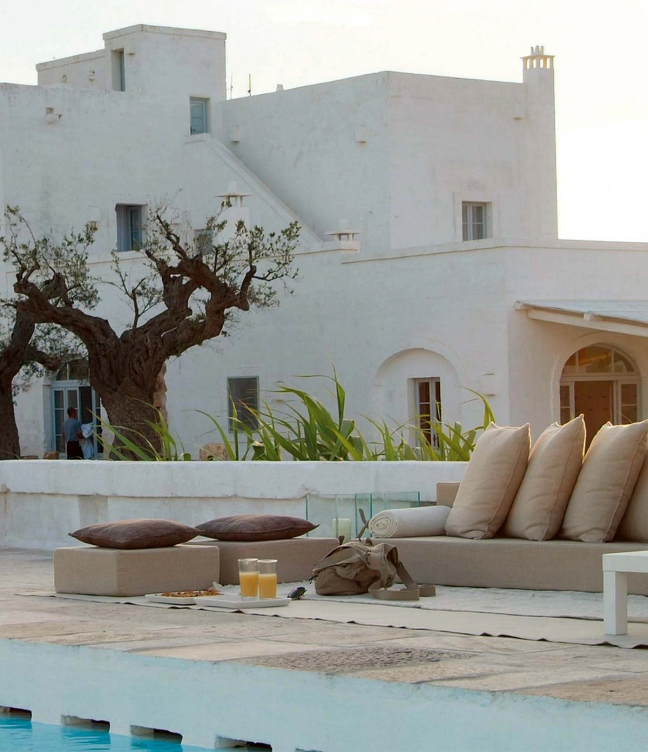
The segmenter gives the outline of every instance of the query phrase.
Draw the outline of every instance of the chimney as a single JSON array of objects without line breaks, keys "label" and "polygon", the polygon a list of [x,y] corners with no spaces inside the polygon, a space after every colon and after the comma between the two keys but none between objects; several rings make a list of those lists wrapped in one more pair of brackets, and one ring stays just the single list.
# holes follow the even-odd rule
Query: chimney
[{"label": "chimney", "polygon": [[534,46],[528,56],[523,57],[524,116],[519,122],[523,129],[524,163],[527,203],[527,227],[529,238],[533,240],[556,240],[558,235],[557,218],[556,143],[555,133],[554,56],[545,54],[543,46]]}]

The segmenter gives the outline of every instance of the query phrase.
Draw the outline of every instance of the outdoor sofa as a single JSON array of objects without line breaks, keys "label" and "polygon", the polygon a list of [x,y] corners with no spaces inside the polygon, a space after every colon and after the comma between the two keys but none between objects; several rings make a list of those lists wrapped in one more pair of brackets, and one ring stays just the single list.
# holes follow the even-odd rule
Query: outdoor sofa
[{"label": "outdoor sofa", "polygon": [[[481,540],[445,535],[423,537],[389,538],[383,540],[397,546],[400,558],[416,582],[450,586],[603,592],[602,554],[648,550],[648,543],[615,540],[605,543],[593,543],[556,539],[540,541],[526,540],[499,536]],[[460,483],[440,483],[437,487],[437,504],[451,507],[459,488]],[[648,576],[631,574],[628,578],[628,593],[648,595]]]}]

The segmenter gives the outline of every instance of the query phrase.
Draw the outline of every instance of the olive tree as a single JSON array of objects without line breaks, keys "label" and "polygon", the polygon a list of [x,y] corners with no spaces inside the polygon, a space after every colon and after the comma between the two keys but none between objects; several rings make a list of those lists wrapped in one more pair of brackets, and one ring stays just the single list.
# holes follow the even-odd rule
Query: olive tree
[{"label": "olive tree", "polygon": [[91,231],[68,237],[69,257],[52,251],[64,248],[19,232],[26,223],[18,210],[9,210],[14,230],[4,251],[15,267],[15,310],[29,314],[36,323],[60,326],[81,340],[87,352],[90,382],[100,397],[111,425],[120,428],[141,446],[159,446],[159,435],[153,428],[157,415],[153,400],[167,361],[226,333],[225,326],[250,308],[277,305],[279,288],[297,275],[292,262],[300,231],[296,222],[276,233],[240,222],[228,229],[220,211],[210,219],[199,237],[170,220],[164,207],[152,210],[145,238],[136,255],[143,263],[123,259],[113,252],[112,277],[105,280],[118,288],[133,312],[129,323],[120,328],[108,318],[95,315],[78,295],[78,290],[87,286],[96,294],[98,281],[91,279],[85,240],[91,240]]}]

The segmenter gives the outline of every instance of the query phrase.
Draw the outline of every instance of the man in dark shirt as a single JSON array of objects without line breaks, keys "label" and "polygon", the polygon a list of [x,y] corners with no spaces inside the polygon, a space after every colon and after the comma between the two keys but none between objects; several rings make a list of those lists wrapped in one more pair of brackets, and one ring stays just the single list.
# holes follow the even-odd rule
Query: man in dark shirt
[{"label": "man in dark shirt", "polygon": [[79,441],[83,436],[80,422],[77,418],[77,410],[73,407],[69,407],[67,411],[68,417],[64,422],[63,429],[64,439],[66,443],[66,447],[67,459],[83,459],[83,452]]}]

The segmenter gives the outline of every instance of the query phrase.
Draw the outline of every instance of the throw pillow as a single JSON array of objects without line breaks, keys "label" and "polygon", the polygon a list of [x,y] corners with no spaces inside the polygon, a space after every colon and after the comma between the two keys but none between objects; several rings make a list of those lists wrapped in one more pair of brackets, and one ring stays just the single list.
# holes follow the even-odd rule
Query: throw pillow
[{"label": "throw pillow", "polygon": [[303,535],[313,530],[318,526],[304,519],[286,516],[262,514],[248,514],[224,517],[215,519],[196,526],[200,535],[224,541],[264,541],[288,539]]},{"label": "throw pillow", "polygon": [[502,525],[509,511],[526,470],[530,448],[530,424],[519,427],[501,427],[491,424],[479,438],[467,467],[445,526],[446,535],[478,539],[492,538]]},{"label": "throw pillow", "polygon": [[586,433],[584,419],[582,415],[564,425],[553,424],[542,433],[532,448],[527,469],[503,528],[503,534],[508,537],[532,540],[548,540],[554,537],[560,528],[567,506],[582,466]]},{"label": "throw pillow", "polygon": [[69,534],[70,536],[83,542],[103,548],[122,549],[136,549],[168,547],[187,542],[200,534],[196,529],[175,521],[151,519],[137,519],[135,520],[123,520],[110,523],[98,524],[86,527]]},{"label": "throw pillow", "polygon": [[626,425],[605,424],[595,436],[584,460],[583,465],[567,508],[560,533],[562,538],[587,542],[607,542],[613,539],[627,507],[644,461],[648,434],[648,421]]},{"label": "throw pillow", "polygon": [[617,530],[615,540],[620,540],[636,542],[648,542],[648,448],[647,453],[626,511]]}]

